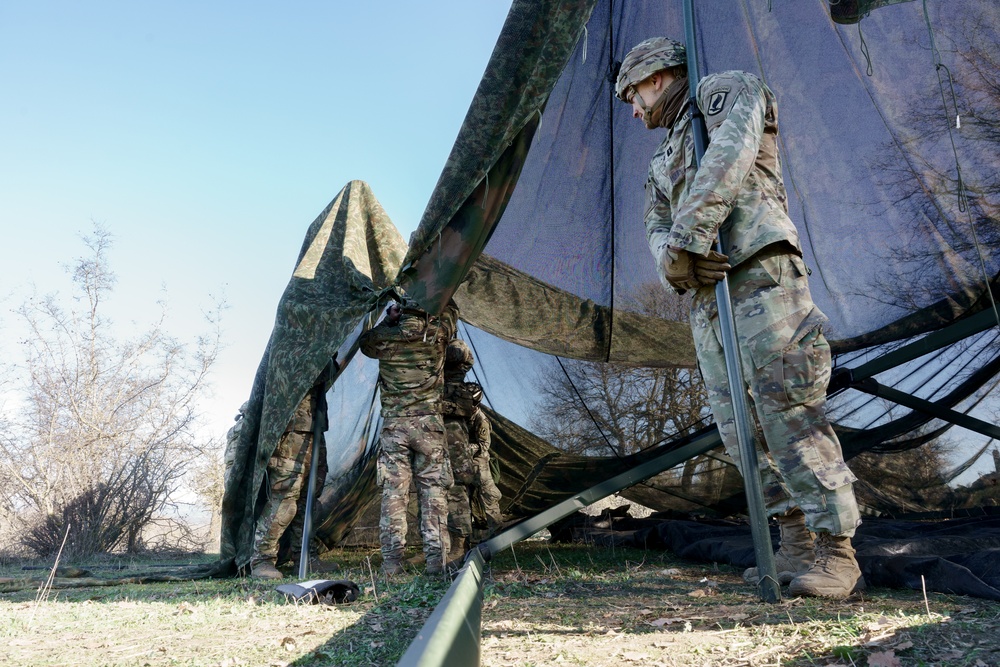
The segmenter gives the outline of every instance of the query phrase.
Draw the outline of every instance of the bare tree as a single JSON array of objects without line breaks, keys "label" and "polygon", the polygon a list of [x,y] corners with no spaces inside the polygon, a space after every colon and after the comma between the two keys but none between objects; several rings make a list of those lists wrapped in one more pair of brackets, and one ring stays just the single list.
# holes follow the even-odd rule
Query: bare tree
[{"label": "bare tree", "polygon": [[949,467],[948,460],[957,445],[946,437],[940,437],[917,448],[891,452],[864,452],[851,460],[851,469],[860,480],[855,489],[860,503],[884,511],[903,513],[949,509],[956,506],[956,497],[943,475]]},{"label": "bare tree", "polygon": [[[625,456],[696,431],[712,421],[705,387],[697,370],[689,368],[642,368],[617,364],[558,359],[541,374],[540,389],[543,397],[540,409],[531,424],[532,430],[563,451],[590,456]],[[634,490],[635,499],[658,509],[690,510],[709,505],[728,496],[739,483],[735,468],[724,461],[724,454],[697,457],[649,481],[644,489]],[[658,283],[642,284],[626,303],[635,310],[646,315],[677,321],[687,321],[689,301],[665,290]]]},{"label": "bare tree", "polygon": [[[643,368],[616,364],[557,359],[541,376],[540,388],[543,398],[541,409],[531,425],[536,432],[564,451],[594,456],[605,455],[627,455],[650,447],[672,437],[686,434],[701,426],[709,414],[706,392],[697,371],[687,368]],[[636,291],[629,305],[646,315],[679,321],[687,321],[688,301],[666,291],[659,284],[644,284]]]},{"label": "bare tree", "polygon": [[[907,214],[913,222],[888,252],[886,266],[890,268],[863,292],[867,297],[915,311],[944,297],[976,299],[993,275],[983,276],[980,255],[989,272],[996,266],[994,250],[1000,240],[1000,179],[997,158],[1000,138],[1000,52],[997,29],[986,18],[959,11],[941,18],[950,40],[938,43],[938,49],[955,57],[951,68],[937,67],[940,85],[913,92],[913,97],[901,119],[903,128],[877,152],[871,166],[878,183],[890,197],[888,205],[894,212]],[[874,217],[886,212],[873,206]],[[956,117],[960,119],[961,131],[956,128]]]},{"label": "bare tree", "polygon": [[28,335],[22,342],[24,372],[20,406],[0,424],[0,470],[7,483],[0,485],[0,505],[15,520],[24,544],[42,556],[56,551],[67,534],[66,551],[75,556],[122,550],[133,552],[143,549],[143,531],[170,500],[187,470],[206,453],[196,433],[196,404],[219,349],[218,310],[208,317],[213,332],[186,346],[166,333],[164,312],[147,330],[126,339],[117,338],[103,308],[117,281],[106,256],[113,242],[110,232],[96,224],[90,236],[83,237],[90,256],[77,259],[71,269],[76,293],[67,308],[55,294],[26,300],[16,312],[27,326]]}]

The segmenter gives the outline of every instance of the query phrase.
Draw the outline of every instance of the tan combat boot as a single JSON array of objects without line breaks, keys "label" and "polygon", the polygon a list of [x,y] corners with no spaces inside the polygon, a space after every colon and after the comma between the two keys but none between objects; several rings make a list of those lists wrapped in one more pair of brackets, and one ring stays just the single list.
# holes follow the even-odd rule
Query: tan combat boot
[{"label": "tan combat boot", "polygon": [[788,591],[790,595],[833,598],[844,598],[865,588],[864,580],[855,557],[855,551],[851,544],[851,537],[834,535],[827,533],[817,533],[815,544],[815,561],[808,571],[796,577],[791,583]]},{"label": "tan combat boot", "polygon": [[382,569],[385,574],[390,576],[403,573],[404,569],[403,564],[397,559],[385,559],[382,565]]},{"label": "tan combat boot", "polygon": [[454,563],[460,566],[464,560],[465,555],[467,551],[468,540],[468,536],[462,536],[453,533],[451,536],[451,541],[449,553],[446,561],[450,564]]},{"label": "tan combat boot", "polygon": [[276,568],[274,561],[270,560],[262,560],[251,563],[251,573],[253,577],[272,580],[278,580],[283,579],[284,575]]},{"label": "tan combat boot", "polygon": [[[780,537],[779,550],[774,554],[777,576],[779,583],[785,585],[792,581],[795,577],[807,571],[814,561],[814,535],[806,526],[804,513],[797,508],[791,514],[776,517],[779,525]],[[758,567],[751,567],[744,571],[743,578],[747,583],[755,585],[759,582]]]}]

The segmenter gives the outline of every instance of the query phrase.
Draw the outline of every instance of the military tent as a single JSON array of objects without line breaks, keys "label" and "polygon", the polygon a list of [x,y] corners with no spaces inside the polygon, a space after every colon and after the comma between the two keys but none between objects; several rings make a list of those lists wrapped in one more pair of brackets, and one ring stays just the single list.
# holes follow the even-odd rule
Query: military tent
[{"label": "military tent", "polygon": [[[650,36],[685,34],[680,0],[515,0],[458,137],[415,233],[406,244],[364,182],[350,182],[309,227],[254,382],[225,492],[222,530],[223,562],[239,567],[248,563],[266,463],[295,407],[334,354],[342,367],[328,393],[330,473],[316,519],[318,536],[330,547],[343,542],[376,496],[371,468],[378,435],[376,363],[353,353],[358,334],[375,319],[395,286],[435,313],[453,296],[463,312],[460,333],[476,353],[475,379],[483,385],[496,439],[505,511],[516,518],[529,515],[713,426],[705,407],[668,401],[642,415],[635,406],[661,389],[665,377],[677,388],[697,384],[693,349],[681,305],[663,295],[647,248],[642,221],[647,166],[663,133],[647,131],[613,95],[614,68],[632,45]],[[701,0],[695,3],[698,59],[704,72],[738,69],[758,74],[778,96],[788,208],[802,239],[815,301],[828,316],[836,367],[829,408],[850,463],[867,469],[858,490],[869,516],[968,514],[989,518],[996,477],[989,452],[996,432],[992,395],[1000,365],[995,298],[1000,170],[1000,7],[992,0],[912,1],[810,0]],[[720,449],[630,493],[651,508],[719,517],[741,512],[738,476]]]}]

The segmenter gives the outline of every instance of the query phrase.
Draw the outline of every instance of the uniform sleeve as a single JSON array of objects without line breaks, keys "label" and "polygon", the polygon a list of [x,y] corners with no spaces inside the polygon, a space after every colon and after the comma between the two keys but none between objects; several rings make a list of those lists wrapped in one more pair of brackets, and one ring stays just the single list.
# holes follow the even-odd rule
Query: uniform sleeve
[{"label": "uniform sleeve", "polygon": [[474,446],[474,450],[480,455],[489,451],[491,443],[491,428],[488,420],[482,411],[478,407],[469,420],[470,444]]},{"label": "uniform sleeve", "polygon": [[707,76],[697,87],[698,104],[704,115],[709,134],[709,143],[694,181],[676,213],[675,222],[668,239],[669,244],[705,256],[713,247],[719,228],[731,211],[758,154],[764,129],[767,101],[762,82],[755,76],[740,71]]},{"label": "uniform sleeve", "polygon": [[359,349],[366,356],[377,359],[387,356],[402,342],[407,342],[423,338],[426,327],[421,318],[403,317],[399,323],[391,326],[383,322],[363,333],[359,339]]},{"label": "uniform sleeve", "polygon": [[644,220],[647,242],[659,275],[665,287],[669,287],[662,269],[661,255],[668,244],[669,235],[673,222],[670,210],[669,200],[657,187],[651,175],[645,184],[646,198],[646,206],[644,214]]}]

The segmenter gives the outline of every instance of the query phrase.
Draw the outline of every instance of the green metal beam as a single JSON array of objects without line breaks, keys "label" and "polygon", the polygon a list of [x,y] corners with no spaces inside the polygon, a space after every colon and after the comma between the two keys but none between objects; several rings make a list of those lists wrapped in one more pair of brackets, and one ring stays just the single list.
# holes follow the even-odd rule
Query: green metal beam
[{"label": "green metal beam", "polygon": [[721,437],[715,428],[705,434],[682,446],[577,494],[532,517],[521,522],[481,544],[478,549],[484,551],[485,560],[518,542],[531,536],[575,512],[600,500],[671,468],[689,459],[722,445]]},{"label": "green metal beam", "polygon": [[684,445],[575,495],[495,536],[469,552],[457,578],[397,665],[401,667],[444,667],[452,665],[475,667],[480,664],[480,643],[483,570],[493,555],[529,537],[582,508],[671,468],[693,457],[706,453],[722,444],[718,430],[713,428]]},{"label": "green metal beam", "polygon": [[988,308],[944,328],[929,334],[916,341],[850,370],[850,376],[853,381],[863,380],[896,367],[993,327],[997,325],[994,310]]},{"label": "green metal beam", "polygon": [[854,389],[889,400],[898,404],[943,420],[992,438],[1000,439],[1000,427],[945,407],[886,386],[879,383],[873,379],[869,378],[851,385]]},{"label": "green metal beam", "polygon": [[398,663],[398,667],[444,667],[458,665],[474,667],[480,664],[480,648],[483,572],[486,564],[477,550],[473,550],[455,580]]}]

